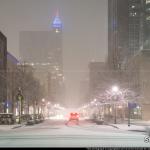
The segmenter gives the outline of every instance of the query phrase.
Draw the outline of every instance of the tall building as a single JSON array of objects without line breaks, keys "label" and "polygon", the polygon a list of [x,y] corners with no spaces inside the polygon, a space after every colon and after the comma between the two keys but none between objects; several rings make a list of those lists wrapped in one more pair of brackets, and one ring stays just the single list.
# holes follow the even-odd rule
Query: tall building
[{"label": "tall building", "polygon": [[55,16],[51,25],[51,30],[49,31],[24,31],[20,32],[20,56],[23,63],[26,63],[32,65],[35,69],[35,76],[39,79],[41,83],[45,88],[45,97],[49,100],[55,102],[60,100],[59,96],[58,91],[60,91],[62,84],[64,84],[63,68],[62,51],[62,23],[59,16],[59,15],[58,11]]},{"label": "tall building", "polygon": [[20,62],[9,52],[7,52],[7,107],[6,109],[8,113],[14,113],[15,115],[16,97],[17,91],[19,87],[19,83],[18,85],[17,82],[20,82],[19,77],[17,73],[18,71],[19,73],[18,67],[17,69],[17,64]]},{"label": "tall building", "polygon": [[108,0],[108,64],[111,69],[115,69],[116,70],[120,69],[121,65],[121,64],[124,60],[124,55],[125,57],[128,53],[128,26],[129,22],[128,13],[128,0]]},{"label": "tall building", "polygon": [[143,22],[143,14],[142,16],[143,12],[143,2],[145,1],[141,0],[128,0],[129,6],[128,5],[129,9],[128,7],[129,15],[129,33],[128,37],[129,45],[129,55],[132,56],[136,54],[140,49],[140,47],[142,43],[143,39],[142,38],[143,30],[142,32]]},{"label": "tall building", "polygon": [[150,0],[144,0],[143,5],[144,9],[143,16],[143,21],[142,19],[143,23],[143,35],[142,33],[143,37],[143,41],[142,45],[144,46],[141,46],[141,49],[150,49]]},{"label": "tall building", "polygon": [[83,79],[85,80],[81,80],[80,83],[80,88],[79,86],[80,90],[80,94],[79,92],[80,96],[79,94],[80,98],[79,96],[81,102],[83,102],[79,104],[84,104],[88,102],[89,100],[89,90],[88,92],[89,88],[89,80],[87,79]]},{"label": "tall building", "polygon": [[0,33],[0,112],[6,112],[6,108],[7,92],[7,77],[6,79],[7,73],[5,72],[7,72],[6,68],[7,70],[7,39],[5,35],[1,32]]},{"label": "tall building", "polygon": [[[150,49],[150,0],[108,0],[109,14],[108,18],[109,22],[109,34],[108,61],[110,68],[113,69],[119,68],[119,69],[124,72],[125,81],[122,76],[123,83],[128,80],[127,87],[133,90],[140,98],[139,102],[142,107],[142,115],[143,119],[149,119],[150,117],[149,113],[150,103],[149,99],[150,97],[148,90],[150,86],[149,81],[150,80],[149,75],[149,63],[150,57],[149,53]],[[120,41],[121,39],[125,39],[124,40],[121,45]],[[121,23],[125,19],[127,21],[122,24]],[[125,32],[120,32],[122,28]],[[123,47],[123,43],[127,45]],[[124,55],[120,54],[124,53]],[[146,78],[146,83],[145,81]]]},{"label": "tall building", "polygon": [[90,99],[98,98],[96,97],[100,95],[99,94],[106,92],[104,91],[107,90],[109,87],[110,81],[108,81],[112,78],[109,77],[109,73],[108,73],[106,68],[107,68],[105,63],[103,62],[90,62],[89,65],[89,89]]},{"label": "tall building", "polygon": [[108,55],[108,61],[110,68],[115,69],[122,67],[130,57],[134,56],[139,50],[148,49],[150,48],[150,1],[148,0],[109,0],[108,3]]}]

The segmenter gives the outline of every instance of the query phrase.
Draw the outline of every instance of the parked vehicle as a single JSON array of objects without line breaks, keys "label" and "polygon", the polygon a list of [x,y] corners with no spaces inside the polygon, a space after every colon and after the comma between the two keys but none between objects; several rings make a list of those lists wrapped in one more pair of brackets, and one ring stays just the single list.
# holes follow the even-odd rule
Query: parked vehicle
[{"label": "parked vehicle", "polygon": [[41,114],[31,114],[30,113],[29,118],[27,121],[27,125],[31,125],[43,122],[44,120],[44,116]]},{"label": "parked vehicle", "polygon": [[14,124],[15,122],[15,118],[13,114],[11,113],[0,113],[0,124],[6,124],[4,125]]},{"label": "parked vehicle", "polygon": [[27,125],[33,125],[35,123],[34,116],[33,114],[30,114],[28,120],[27,121]]}]

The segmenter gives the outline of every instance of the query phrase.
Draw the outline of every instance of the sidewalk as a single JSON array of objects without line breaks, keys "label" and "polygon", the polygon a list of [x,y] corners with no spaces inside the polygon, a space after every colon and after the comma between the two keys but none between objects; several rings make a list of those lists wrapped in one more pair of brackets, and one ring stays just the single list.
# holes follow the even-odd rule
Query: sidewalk
[{"label": "sidewalk", "polygon": [[150,121],[137,120],[132,119],[130,120],[131,124],[138,125],[146,126],[150,126]]},{"label": "sidewalk", "polygon": [[19,124],[7,125],[0,125],[0,131],[6,131],[18,128],[25,126],[25,123],[21,123],[23,124]]},{"label": "sidewalk", "polygon": [[144,126],[135,125],[131,124],[129,127],[128,124],[110,124],[110,126],[113,126],[115,128],[128,131],[133,131],[146,132],[146,127]]}]

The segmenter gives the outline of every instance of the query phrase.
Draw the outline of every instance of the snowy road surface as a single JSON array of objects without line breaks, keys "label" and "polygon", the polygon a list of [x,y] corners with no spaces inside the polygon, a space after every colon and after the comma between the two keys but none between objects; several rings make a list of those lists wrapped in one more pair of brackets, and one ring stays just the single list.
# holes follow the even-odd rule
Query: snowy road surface
[{"label": "snowy road surface", "polygon": [[79,125],[73,124],[75,123],[70,123],[69,125],[65,125],[65,121],[57,120],[47,120],[43,122],[44,123],[33,125],[35,126],[25,126],[18,128],[14,128],[0,127],[0,147],[150,147],[150,143],[145,143],[143,139],[147,136],[145,132],[131,131],[127,131],[126,128],[124,130],[123,128],[119,129],[112,127],[114,126],[102,125],[97,125],[88,121],[86,121],[82,120]]}]

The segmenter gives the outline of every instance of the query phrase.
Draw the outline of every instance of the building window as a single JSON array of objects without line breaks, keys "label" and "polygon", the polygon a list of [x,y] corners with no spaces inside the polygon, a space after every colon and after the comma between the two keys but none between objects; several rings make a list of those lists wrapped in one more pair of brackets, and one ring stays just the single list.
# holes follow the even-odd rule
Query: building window
[{"label": "building window", "polygon": [[146,0],[146,4],[150,3],[150,0]]},{"label": "building window", "polygon": [[133,17],[134,17],[138,14],[135,12],[130,12],[130,16]]},{"label": "building window", "polygon": [[148,21],[150,21],[150,16],[147,16],[146,19]]}]

